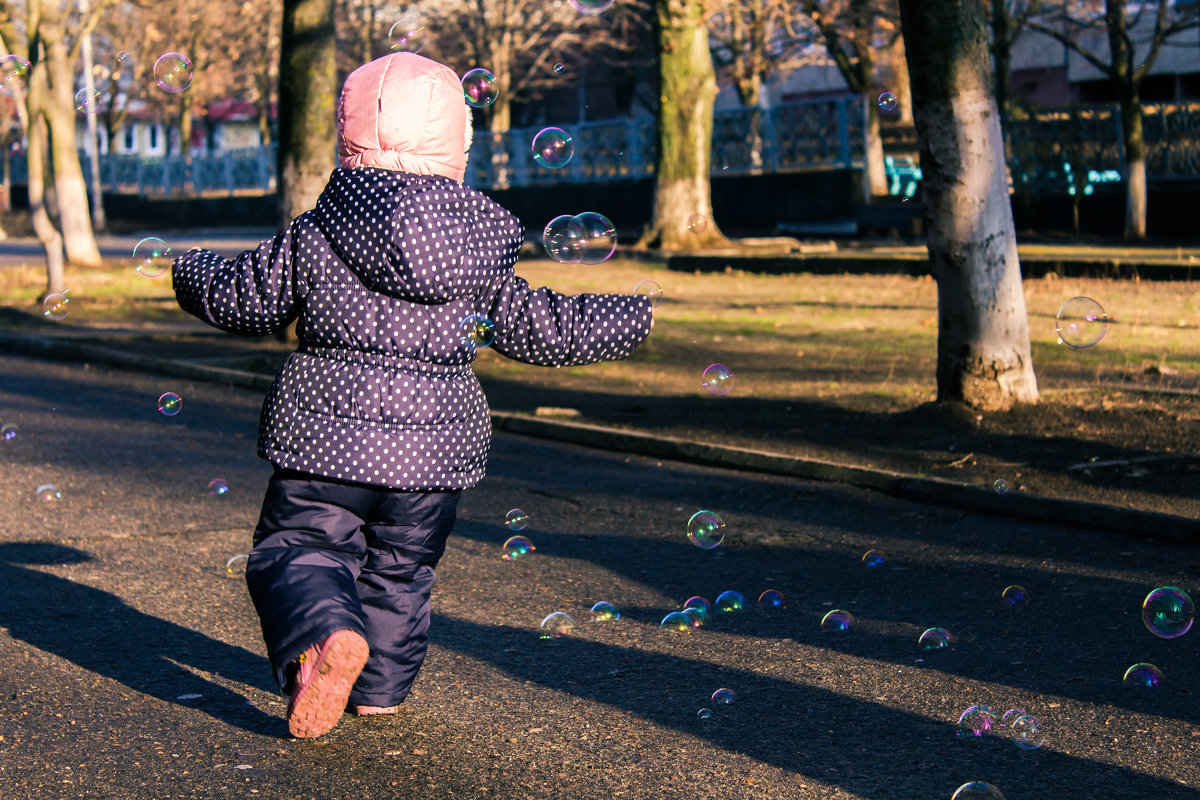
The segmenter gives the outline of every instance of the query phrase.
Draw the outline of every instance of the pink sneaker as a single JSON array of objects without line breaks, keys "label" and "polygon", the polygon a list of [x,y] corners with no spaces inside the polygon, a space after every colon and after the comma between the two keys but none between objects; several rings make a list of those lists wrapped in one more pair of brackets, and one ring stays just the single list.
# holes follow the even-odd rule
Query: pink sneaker
[{"label": "pink sneaker", "polygon": [[359,634],[350,630],[341,630],[333,633],[322,642],[307,649],[299,658],[291,688],[291,696],[287,713],[289,730],[296,738],[311,738],[323,735],[335,726],[343,713],[350,693],[368,658],[369,648],[367,641]]},{"label": "pink sneaker", "polygon": [[399,707],[398,705],[388,707],[384,707],[367,705],[351,705],[349,709],[351,713],[357,716],[389,715],[398,713]]}]

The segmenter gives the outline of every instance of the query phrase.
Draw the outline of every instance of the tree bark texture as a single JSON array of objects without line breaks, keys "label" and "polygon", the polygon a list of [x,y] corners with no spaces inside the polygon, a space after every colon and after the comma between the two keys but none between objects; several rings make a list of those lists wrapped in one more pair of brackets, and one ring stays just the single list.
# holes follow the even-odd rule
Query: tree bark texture
[{"label": "tree bark texture", "polygon": [[1147,189],[1145,165],[1146,148],[1144,143],[1142,112],[1139,93],[1140,83],[1134,64],[1135,51],[1132,45],[1124,3],[1120,0],[1106,0],[1105,22],[1107,30],[1111,56],[1110,79],[1117,93],[1122,117],[1126,174],[1126,209],[1124,234],[1126,238],[1144,239],[1146,234],[1147,204]]},{"label": "tree bark texture", "polygon": [[64,254],[63,238],[50,219],[45,202],[45,183],[44,176],[46,171],[49,139],[47,126],[41,112],[48,93],[47,79],[44,70],[40,66],[31,71],[28,95],[24,98],[27,109],[23,117],[26,121],[27,149],[28,195],[33,228],[45,254],[46,264],[46,289],[42,296],[65,291]]},{"label": "tree bark texture", "polygon": [[938,288],[938,319],[937,400],[962,402],[982,410],[1003,410],[1019,402],[1036,402],[1038,393],[1030,352],[1028,324],[1011,209],[1007,189],[1002,133],[993,90],[983,0],[900,0],[902,28],[907,50],[924,185],[929,257]]},{"label": "tree bark texture", "polygon": [[283,29],[280,60],[278,172],[279,176],[280,228],[284,227],[296,216],[313,207],[336,163],[336,134],[334,110],[338,91],[335,53],[334,0],[285,0],[283,7]]},{"label": "tree bark texture", "polygon": [[[659,46],[660,110],[657,120],[656,186],[651,224],[641,238],[641,244],[663,250],[680,251],[704,249],[729,244],[712,217],[710,174],[714,103],[718,90],[702,3],[698,0],[656,0]],[[703,218],[705,224],[689,226],[689,219]]]},{"label": "tree bark texture", "polygon": [[888,194],[888,186],[881,128],[881,121],[876,97],[872,91],[863,98],[865,115],[864,188],[863,203],[870,203],[874,196],[884,196]]}]

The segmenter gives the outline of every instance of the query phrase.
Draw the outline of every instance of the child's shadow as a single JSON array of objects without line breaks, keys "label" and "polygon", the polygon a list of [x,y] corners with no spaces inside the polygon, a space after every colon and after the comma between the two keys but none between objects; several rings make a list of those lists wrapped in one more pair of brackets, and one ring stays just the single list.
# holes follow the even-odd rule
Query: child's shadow
[{"label": "child's shadow", "polygon": [[[57,565],[87,562],[91,557],[78,549],[50,543],[5,543],[0,546],[0,625],[8,628],[10,636],[133,689],[168,702],[196,708],[229,725],[260,734],[282,736],[280,720],[248,704],[246,698],[192,672],[189,667],[268,691],[277,691],[269,680],[270,670],[264,658],[179,625],[136,610],[112,594],[20,565]],[[182,701],[185,695],[200,695]]]}]

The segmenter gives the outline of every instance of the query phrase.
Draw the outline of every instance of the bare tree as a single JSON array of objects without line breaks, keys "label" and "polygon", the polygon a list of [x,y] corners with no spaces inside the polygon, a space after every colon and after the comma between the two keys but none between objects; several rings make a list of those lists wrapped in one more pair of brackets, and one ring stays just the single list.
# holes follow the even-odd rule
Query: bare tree
[{"label": "bare tree", "polygon": [[938,287],[938,319],[937,400],[962,402],[981,409],[998,410],[1038,399],[1012,213],[1007,190],[1003,141],[993,88],[984,0],[899,0],[923,173],[929,258]]},{"label": "bare tree", "polygon": [[334,0],[283,0],[283,31],[281,43],[279,100],[280,118],[279,168],[280,226],[286,226],[293,217],[313,207],[335,165],[335,102],[338,92]]},{"label": "bare tree", "polygon": [[998,108],[1002,116],[1002,123],[1006,124],[1010,113],[1010,88],[1012,77],[1012,51],[1020,37],[1032,21],[1044,12],[1046,0],[986,0],[990,10],[991,28],[991,50],[995,71],[994,89]]},{"label": "bare tree", "polygon": [[[1141,239],[1146,235],[1147,211],[1146,146],[1143,133],[1143,118],[1140,88],[1166,45],[1185,31],[1200,27],[1200,4],[1177,4],[1169,0],[1058,0],[1054,7],[1057,25],[1047,19],[1031,20],[1030,27],[1057,40],[1078,54],[1110,80],[1120,106],[1126,173],[1125,237]],[[1091,46],[1089,33],[1099,29],[1105,33],[1100,47]]]}]

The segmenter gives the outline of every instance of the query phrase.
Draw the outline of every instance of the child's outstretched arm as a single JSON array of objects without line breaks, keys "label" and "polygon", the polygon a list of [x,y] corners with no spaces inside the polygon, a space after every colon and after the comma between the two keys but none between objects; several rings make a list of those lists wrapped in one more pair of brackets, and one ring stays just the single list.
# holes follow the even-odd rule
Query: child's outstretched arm
[{"label": "child's outstretched arm", "polygon": [[220,329],[243,336],[266,336],[284,328],[296,317],[298,297],[303,290],[295,274],[294,232],[298,219],[285,232],[230,260],[210,250],[192,249],[173,262],[172,277],[178,303],[186,311]]},{"label": "child's outstretched arm", "polygon": [[647,337],[654,321],[651,301],[647,297],[613,294],[584,294],[566,296],[545,288],[533,290],[523,278],[510,273],[498,281],[489,314],[496,327],[493,348],[504,355],[522,362],[545,366],[568,366],[627,358]]}]

